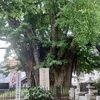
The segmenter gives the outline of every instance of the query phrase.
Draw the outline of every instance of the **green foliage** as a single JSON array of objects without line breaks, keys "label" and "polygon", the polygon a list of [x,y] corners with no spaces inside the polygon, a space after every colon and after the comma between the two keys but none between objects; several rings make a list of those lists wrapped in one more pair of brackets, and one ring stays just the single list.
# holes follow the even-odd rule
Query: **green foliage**
[{"label": "green foliage", "polygon": [[30,87],[32,88],[28,88],[24,93],[25,97],[24,95],[24,100],[29,100],[29,98],[32,98],[32,100],[52,100],[51,95],[49,92],[44,89],[43,89],[39,87]]},{"label": "green foliage", "polygon": [[46,67],[50,67],[54,66],[55,67],[61,65],[63,64],[61,63],[65,63],[69,62],[65,59],[61,60],[56,60],[54,55],[53,55],[49,53],[49,55],[48,53],[46,60],[47,58],[46,62],[44,62],[37,66],[34,67],[37,68],[41,68]]},{"label": "green foliage", "polygon": [[[100,29],[99,31],[99,26],[98,26],[100,23],[99,23],[100,14],[98,14],[100,8],[98,4],[97,5],[97,0],[94,1],[94,2],[91,0],[87,0],[89,1],[85,0],[84,1],[82,0],[70,0],[61,10],[58,14],[58,17],[61,17],[57,19],[57,23],[61,28],[66,29],[66,28],[69,24],[69,29],[73,34],[75,38],[75,42],[81,47],[84,47],[90,40],[91,42],[91,44],[95,45],[95,44],[98,40],[98,36]],[[93,38],[94,37],[96,38]]]},{"label": "green foliage", "polygon": [[79,55],[83,55],[78,58],[81,60],[78,61],[79,67],[78,71],[79,69],[79,72],[83,72],[90,73],[92,70],[100,68],[99,67],[100,62],[98,61],[100,61],[100,57],[99,54],[95,48],[93,50],[93,47],[90,51],[91,46],[88,50],[88,48],[84,48],[84,49],[79,51],[78,53],[78,57]]},{"label": "green foliage", "polygon": [[49,67],[54,66],[54,67],[64,64],[62,63],[67,63],[67,60],[54,60],[49,58],[48,60],[47,58],[47,64],[46,62],[47,65],[45,66]]}]

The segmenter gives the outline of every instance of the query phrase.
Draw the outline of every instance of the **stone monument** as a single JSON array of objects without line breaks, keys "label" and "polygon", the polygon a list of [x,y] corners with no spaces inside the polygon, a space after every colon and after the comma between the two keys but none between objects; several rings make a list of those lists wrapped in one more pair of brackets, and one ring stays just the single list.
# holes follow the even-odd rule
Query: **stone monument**
[{"label": "stone monument", "polygon": [[16,99],[14,100],[20,100],[20,96],[21,86],[21,72],[19,70],[17,73],[16,86]]},{"label": "stone monument", "polygon": [[49,88],[49,68],[40,68],[39,71],[39,83],[40,87],[45,88],[43,89],[49,90],[50,86]]}]

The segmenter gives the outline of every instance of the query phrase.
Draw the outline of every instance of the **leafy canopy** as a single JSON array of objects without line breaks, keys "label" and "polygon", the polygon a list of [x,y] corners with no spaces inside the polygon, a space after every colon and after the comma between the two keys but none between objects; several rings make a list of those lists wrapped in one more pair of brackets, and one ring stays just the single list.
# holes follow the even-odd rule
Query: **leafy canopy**
[{"label": "leafy canopy", "polygon": [[[41,42],[42,46],[45,50],[45,54],[47,55],[44,62],[43,62],[38,66],[44,67],[45,65],[49,67],[54,65],[55,66],[59,66],[63,64],[68,62],[68,58],[64,58],[58,59],[61,54],[66,51],[70,50],[70,48],[75,47],[73,54],[78,57],[78,62],[77,66],[80,66],[80,71],[87,71],[93,69],[92,65],[98,66],[100,58],[100,57],[93,54],[92,51],[96,50],[95,46],[99,43],[100,33],[100,27],[99,29],[100,23],[100,6],[99,8],[100,1],[98,0],[93,0],[95,1],[89,0],[51,0],[53,1],[47,0],[1,0],[0,3],[1,4],[0,8],[0,36],[5,38],[6,40],[7,41],[11,43],[11,48],[15,50],[17,55],[19,56],[20,52],[25,54],[25,52],[30,50],[32,51],[30,47],[30,43],[34,40],[36,45]],[[53,41],[52,36],[52,32],[51,27],[52,29],[51,23],[51,19],[55,17],[54,26],[55,27],[57,27],[57,41]],[[34,32],[35,33],[31,36],[27,36],[27,32],[31,27]],[[56,53],[52,54],[49,52],[51,47],[56,49]],[[32,56],[31,51],[28,55]],[[24,47],[24,52],[23,50]]]}]

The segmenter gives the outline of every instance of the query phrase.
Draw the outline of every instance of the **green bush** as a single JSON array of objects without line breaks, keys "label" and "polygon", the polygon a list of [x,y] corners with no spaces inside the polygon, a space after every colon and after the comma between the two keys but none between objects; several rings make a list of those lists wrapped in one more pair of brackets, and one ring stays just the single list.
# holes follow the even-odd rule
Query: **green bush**
[{"label": "green bush", "polygon": [[46,91],[46,90],[39,87],[30,87],[32,88],[28,88],[25,92],[24,90],[24,100],[52,100],[52,97],[50,92]]}]

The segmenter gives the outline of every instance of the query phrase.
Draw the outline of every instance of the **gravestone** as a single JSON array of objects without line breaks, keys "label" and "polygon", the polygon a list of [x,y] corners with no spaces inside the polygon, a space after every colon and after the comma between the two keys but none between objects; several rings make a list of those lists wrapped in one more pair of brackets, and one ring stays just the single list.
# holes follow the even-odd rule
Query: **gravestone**
[{"label": "gravestone", "polygon": [[85,87],[89,84],[87,83],[80,83],[80,91],[82,92],[87,91],[89,90]]},{"label": "gravestone", "polygon": [[40,87],[45,88],[43,89],[49,90],[50,86],[49,88],[49,68],[40,68],[39,71],[39,83]]}]

